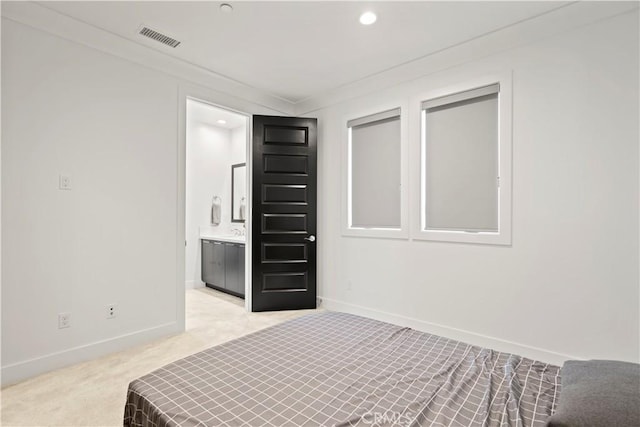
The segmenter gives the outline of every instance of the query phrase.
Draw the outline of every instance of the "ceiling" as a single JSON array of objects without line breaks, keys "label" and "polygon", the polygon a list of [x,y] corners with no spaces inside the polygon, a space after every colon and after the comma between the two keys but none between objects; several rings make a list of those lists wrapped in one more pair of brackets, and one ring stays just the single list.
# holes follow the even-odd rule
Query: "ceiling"
[{"label": "ceiling", "polygon": [[[206,103],[189,99],[187,102],[187,118],[192,121],[212,126],[228,129],[234,129],[246,125],[247,121],[247,117],[240,114],[234,113],[228,110],[222,109]],[[225,123],[218,122],[222,119]]]},{"label": "ceiling", "polygon": [[[402,1],[380,2],[375,1],[261,2],[229,1],[234,11],[226,14],[219,7],[222,2],[173,2],[87,1],[47,2],[40,5],[122,37],[293,103],[301,101],[457,45],[561,7],[569,2],[523,1],[486,2],[478,1],[462,2]],[[182,41],[175,49],[138,35],[138,30],[142,24]],[[377,13],[378,21],[370,26],[362,26],[357,19],[366,9]]]}]

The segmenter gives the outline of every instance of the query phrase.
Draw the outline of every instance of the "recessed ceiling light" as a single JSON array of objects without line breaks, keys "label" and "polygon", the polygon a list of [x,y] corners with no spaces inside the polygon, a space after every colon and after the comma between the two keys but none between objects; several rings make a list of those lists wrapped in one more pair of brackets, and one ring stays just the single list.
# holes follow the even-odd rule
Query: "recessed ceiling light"
[{"label": "recessed ceiling light", "polygon": [[360,23],[364,25],[370,25],[377,21],[377,16],[372,12],[369,11],[364,13],[360,16]]},{"label": "recessed ceiling light", "polygon": [[230,13],[233,11],[233,7],[229,4],[228,3],[224,3],[220,5],[220,9],[221,11],[226,13]]},{"label": "recessed ceiling light", "polygon": [[223,125],[227,123],[226,120],[220,119],[218,120],[217,121],[218,124],[222,124]]}]

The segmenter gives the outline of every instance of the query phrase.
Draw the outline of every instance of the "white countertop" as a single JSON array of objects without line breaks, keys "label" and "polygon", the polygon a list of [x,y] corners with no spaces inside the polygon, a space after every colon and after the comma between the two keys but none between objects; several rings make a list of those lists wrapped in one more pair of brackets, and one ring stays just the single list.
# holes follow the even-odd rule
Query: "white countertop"
[{"label": "white countertop", "polygon": [[202,240],[213,240],[226,242],[233,243],[237,243],[246,244],[246,236],[226,235],[220,235],[205,233],[201,233],[200,238]]}]

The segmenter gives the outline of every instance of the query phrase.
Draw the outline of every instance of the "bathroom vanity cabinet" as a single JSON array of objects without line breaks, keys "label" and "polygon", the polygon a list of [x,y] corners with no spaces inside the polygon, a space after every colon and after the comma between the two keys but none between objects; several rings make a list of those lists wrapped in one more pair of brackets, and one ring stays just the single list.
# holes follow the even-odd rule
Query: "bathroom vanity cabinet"
[{"label": "bathroom vanity cabinet", "polygon": [[208,287],[244,298],[245,292],[245,245],[240,243],[234,243],[216,240],[202,239],[202,271],[201,276],[202,280]]}]

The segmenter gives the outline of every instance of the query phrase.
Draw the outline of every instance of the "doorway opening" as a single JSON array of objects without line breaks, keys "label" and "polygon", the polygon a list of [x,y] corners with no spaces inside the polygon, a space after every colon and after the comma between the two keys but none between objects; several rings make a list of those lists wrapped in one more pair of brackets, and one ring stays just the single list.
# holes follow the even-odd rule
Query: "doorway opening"
[{"label": "doorway opening", "polygon": [[250,124],[249,116],[214,105],[198,99],[187,97],[185,112],[185,252],[184,277],[185,289],[203,288],[207,287],[237,298],[237,303],[248,309],[250,301],[238,299],[250,293],[247,285],[250,281],[249,251],[250,221],[249,155],[248,148]]}]

